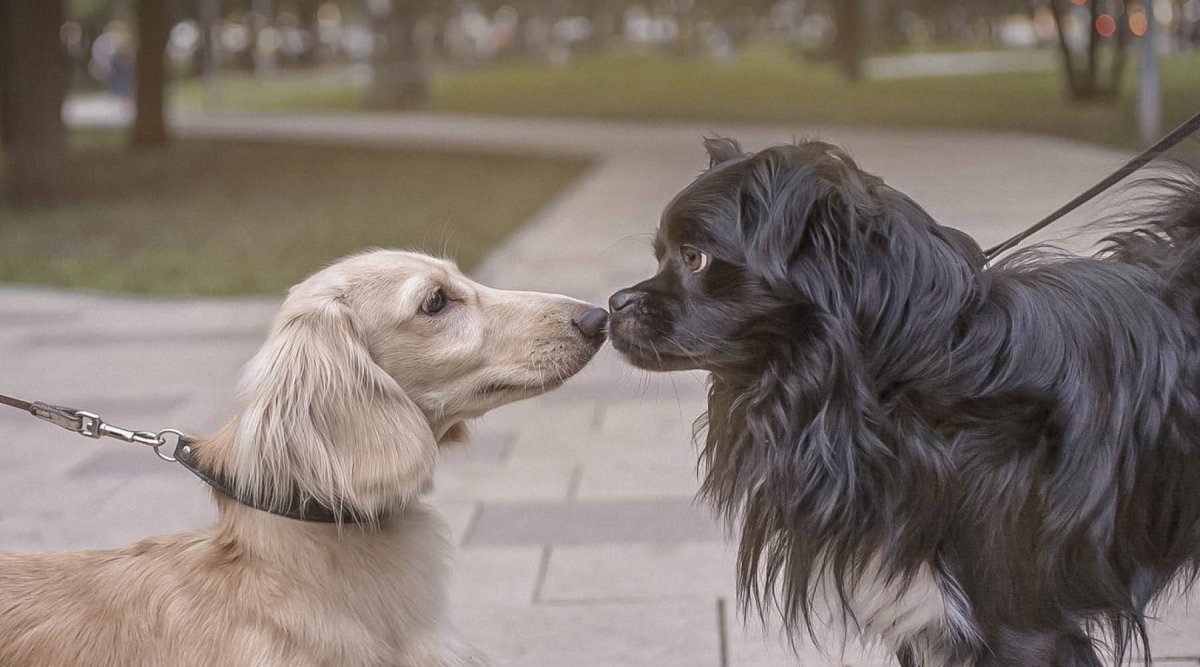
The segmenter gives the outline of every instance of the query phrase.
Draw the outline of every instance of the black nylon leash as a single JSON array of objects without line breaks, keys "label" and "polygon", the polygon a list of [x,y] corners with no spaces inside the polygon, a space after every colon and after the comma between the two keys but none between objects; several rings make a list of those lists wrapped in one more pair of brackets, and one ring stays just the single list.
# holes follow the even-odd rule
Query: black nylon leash
[{"label": "black nylon leash", "polygon": [[[218,473],[204,469],[198,462],[196,440],[175,429],[164,429],[158,432],[135,431],[108,424],[96,413],[38,402],[32,402],[0,394],[0,404],[18,409],[73,432],[95,439],[109,437],[152,447],[160,459],[169,462],[176,462],[209,486],[239,503],[260,511],[295,520],[322,523],[353,524],[377,522],[381,517],[364,517],[346,507],[332,508],[294,489],[282,503],[262,504],[239,493],[233,484]],[[160,450],[169,443],[168,435],[178,439],[172,453],[166,454]]]},{"label": "black nylon leash", "polygon": [[1061,218],[1138,170],[1187,138],[1200,129],[1200,113],[1197,113],[1143,152],[1136,156],[1110,175],[1027,229],[999,244],[984,251],[985,258],[990,261]]}]

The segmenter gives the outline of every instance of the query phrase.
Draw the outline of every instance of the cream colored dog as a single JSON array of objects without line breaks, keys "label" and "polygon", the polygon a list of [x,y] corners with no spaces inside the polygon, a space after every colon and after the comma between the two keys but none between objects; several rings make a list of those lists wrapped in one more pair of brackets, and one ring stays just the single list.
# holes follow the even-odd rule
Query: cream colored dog
[{"label": "cream colored dog", "polygon": [[211,529],[152,538],[120,550],[29,554],[0,553],[0,665],[7,667],[353,666],[442,667],[483,665],[487,662],[459,638],[445,616],[448,544],[444,523],[418,497],[430,482],[440,444],[463,434],[463,422],[501,404],[549,391],[580,370],[603,342],[604,312],[563,296],[493,290],[467,279],[449,262],[407,252],[377,251],[345,259],[292,288],[267,340],[245,371],[239,413],[214,437],[196,444],[196,457],[206,469],[231,481],[238,495],[261,506],[281,507],[299,496],[366,519],[353,525],[300,521],[253,509],[218,492],[219,523]]}]

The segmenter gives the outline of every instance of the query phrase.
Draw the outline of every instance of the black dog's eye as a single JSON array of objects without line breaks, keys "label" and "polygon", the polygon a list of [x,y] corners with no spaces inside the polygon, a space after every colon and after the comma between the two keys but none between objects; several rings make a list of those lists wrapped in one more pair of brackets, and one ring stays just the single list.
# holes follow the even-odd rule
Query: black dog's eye
[{"label": "black dog's eye", "polygon": [[682,245],[680,249],[682,261],[688,269],[694,273],[697,273],[704,270],[709,265],[709,256],[705,253],[689,245]]},{"label": "black dog's eye", "polygon": [[439,288],[425,300],[421,307],[422,312],[429,315],[433,315],[438,313],[443,310],[447,302],[443,289]]}]

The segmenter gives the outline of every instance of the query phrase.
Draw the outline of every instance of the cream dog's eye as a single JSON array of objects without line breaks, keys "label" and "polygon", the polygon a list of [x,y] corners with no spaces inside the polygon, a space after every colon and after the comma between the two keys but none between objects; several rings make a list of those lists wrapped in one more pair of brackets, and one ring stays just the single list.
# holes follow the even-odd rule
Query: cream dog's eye
[{"label": "cream dog's eye", "polygon": [[421,307],[421,311],[428,315],[433,315],[438,313],[444,309],[447,303],[447,299],[443,290],[439,288],[425,300]]},{"label": "cream dog's eye", "polygon": [[682,259],[686,267],[695,274],[703,270],[709,265],[709,256],[705,253],[689,245],[681,245],[680,250]]}]

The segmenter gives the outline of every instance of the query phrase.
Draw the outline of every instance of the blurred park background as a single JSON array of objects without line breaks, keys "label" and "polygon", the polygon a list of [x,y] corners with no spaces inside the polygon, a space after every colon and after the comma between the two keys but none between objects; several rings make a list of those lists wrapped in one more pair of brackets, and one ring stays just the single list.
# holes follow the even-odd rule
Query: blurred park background
[{"label": "blurred park background", "polygon": [[252,134],[202,139],[174,129],[171,119],[234,114],[444,114],[773,125],[957,128],[1030,132],[1131,149],[1200,108],[1200,0],[1,0],[0,5],[0,126],[4,195],[0,208],[0,281],[159,294],[276,293],[324,261],[365,245],[416,246],[454,255],[468,268],[585,170],[587,157],[448,150],[257,141]]}]

